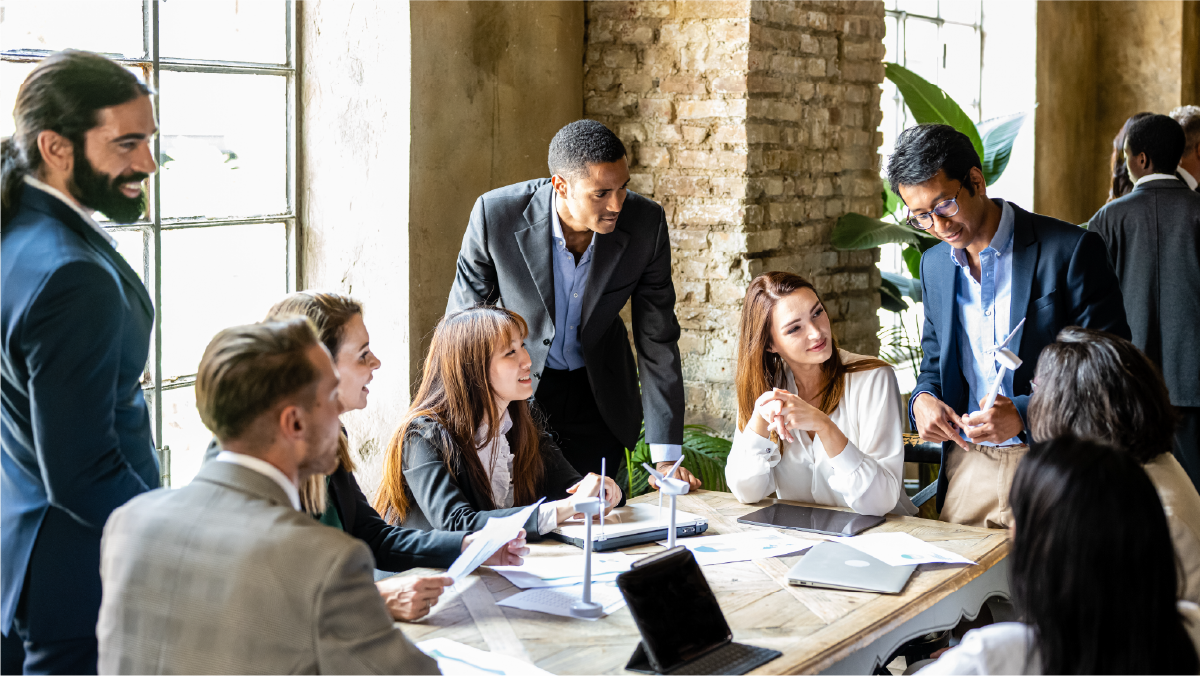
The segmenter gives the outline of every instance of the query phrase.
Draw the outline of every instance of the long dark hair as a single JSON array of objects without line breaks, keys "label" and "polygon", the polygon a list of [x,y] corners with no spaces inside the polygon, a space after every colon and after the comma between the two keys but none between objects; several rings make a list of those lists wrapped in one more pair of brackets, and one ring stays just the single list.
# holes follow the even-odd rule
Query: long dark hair
[{"label": "long dark hair", "polygon": [[1101,443],[1067,436],[1035,443],[1020,464],[1010,491],[1015,533],[1010,556],[1010,591],[1020,617],[1033,630],[1035,647],[1043,674],[1196,674],[1199,660],[1177,609],[1177,563],[1162,505],[1148,476],[1132,455]]},{"label": "long dark hair", "polygon": [[1160,372],[1147,356],[1129,341],[1105,332],[1079,327],[1068,327],[1059,332],[1056,342],[1044,347],[1039,356],[1034,379],[1037,384],[1029,403],[1028,416],[1033,441],[1042,441],[1067,434],[1111,444],[1131,454],[1143,465],[1173,448],[1177,416]]},{"label": "long dark hair", "polygon": [[[742,430],[753,412],[756,399],[774,387],[784,387],[784,362],[777,353],[769,351],[773,312],[778,302],[783,298],[802,289],[810,289],[821,300],[812,284],[797,274],[781,271],[774,271],[759,275],[751,283],[746,293],[740,322],[738,354],[735,379],[738,402],[738,428]],[[832,354],[821,367],[824,379],[818,408],[828,415],[833,413],[841,400],[845,387],[845,376],[849,373],[889,367],[887,363],[877,359],[865,359],[847,364],[843,363],[835,337],[831,335]]]},{"label": "long dark hair", "polygon": [[[486,424],[490,436],[483,443],[490,443],[499,435],[500,421],[495,411],[493,388],[488,374],[492,355],[516,333],[525,339],[529,328],[521,316],[504,308],[486,306],[467,309],[444,316],[435,329],[424,367],[422,381],[413,401],[390,440],[385,456],[383,477],[373,505],[379,513],[392,522],[403,522],[410,508],[403,472],[404,443],[419,418],[429,418],[438,423],[444,463],[455,477],[465,476],[485,504],[476,506],[482,511],[500,507],[491,503],[490,479],[480,460],[475,436],[480,426]],[[515,505],[530,505],[536,500],[545,470],[540,449],[542,432],[532,416],[527,401],[517,400],[508,405],[512,427],[507,436],[514,456],[513,480]]]},{"label": "long dark hair", "polygon": [[97,125],[96,114],[101,109],[122,104],[150,93],[150,89],[126,68],[98,54],[70,49],[52,54],[37,65],[19,88],[13,112],[15,130],[12,136],[4,138],[0,145],[0,204],[5,225],[18,205],[25,175],[37,175],[44,162],[37,144],[39,134],[46,130],[57,132],[72,143],[78,156],[82,152],[86,132]]},{"label": "long dark hair", "polygon": [[1153,115],[1149,112],[1141,112],[1127,119],[1113,141],[1113,148],[1110,163],[1111,184],[1109,193],[1106,201],[1108,202],[1130,193],[1134,187],[1128,175],[1124,153],[1125,140],[1130,127],[1135,121]]}]

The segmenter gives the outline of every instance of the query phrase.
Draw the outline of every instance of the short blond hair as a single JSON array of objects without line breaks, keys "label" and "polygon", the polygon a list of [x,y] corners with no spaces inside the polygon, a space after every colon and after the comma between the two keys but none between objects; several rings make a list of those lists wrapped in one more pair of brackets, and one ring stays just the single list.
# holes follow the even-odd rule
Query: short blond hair
[{"label": "short blond hair", "polygon": [[308,351],[319,343],[312,322],[305,317],[291,317],[281,320],[228,328],[218,333],[208,345],[200,362],[195,387],[197,406],[202,422],[222,441],[240,438],[261,414],[275,409],[282,403],[292,400],[312,403],[319,372],[308,356]]},{"label": "short blond hair", "polygon": [[1194,105],[1187,105],[1175,108],[1169,114],[1183,129],[1186,138],[1185,151],[1197,148],[1201,131],[1201,109]]}]

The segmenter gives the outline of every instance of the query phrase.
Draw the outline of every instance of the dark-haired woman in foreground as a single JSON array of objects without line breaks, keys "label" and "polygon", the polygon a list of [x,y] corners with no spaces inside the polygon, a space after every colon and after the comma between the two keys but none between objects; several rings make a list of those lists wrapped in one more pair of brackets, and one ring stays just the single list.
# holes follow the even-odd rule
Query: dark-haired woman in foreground
[{"label": "dark-haired woman in foreground", "polygon": [[[598,495],[602,477],[593,473],[582,479],[532,417],[528,400],[532,397],[531,361],[523,342],[529,332],[525,321],[517,314],[503,308],[480,306],[445,315],[436,328],[424,366],[422,383],[409,409],[392,437],[385,455],[383,478],[374,505],[389,521],[424,530],[481,530],[490,517],[509,515],[545,496],[547,500],[528,519],[525,531],[534,539],[576,515],[575,500]],[[606,500],[610,508],[622,502],[622,492],[611,478],[605,477]]]},{"label": "dark-haired woman in foreground", "polygon": [[778,271],[757,276],[748,288],[741,317],[736,382],[739,420],[725,472],[730,490],[740,502],[754,503],[773,493],[783,499],[851,508],[862,514],[880,515],[890,512],[909,514],[917,512],[903,490],[902,474],[901,401],[893,368],[882,361],[838,349],[825,308],[811,283],[797,275]]},{"label": "dark-haired woman in foreground", "polygon": [[922,670],[922,674],[1197,674],[1197,605],[1176,599],[1175,559],[1163,511],[1154,487],[1133,456],[1097,442],[1061,437],[1048,442],[1035,443],[1018,468],[1010,494],[1014,520],[1009,558],[1011,596],[1021,621],[993,624],[967,633],[959,645]]},{"label": "dark-haired woman in foreground", "polygon": [[1108,333],[1071,326],[1058,333],[1057,341],[1042,350],[1033,381],[1035,387],[1028,410],[1032,439],[1038,442],[1067,434],[1106,442],[1130,454],[1144,469],[1158,493],[1166,515],[1173,545],[1180,562],[1180,598],[1198,604],[1201,546],[1201,501],[1188,475],[1172,453],[1176,415],[1165,384],[1153,362],[1132,343]]}]

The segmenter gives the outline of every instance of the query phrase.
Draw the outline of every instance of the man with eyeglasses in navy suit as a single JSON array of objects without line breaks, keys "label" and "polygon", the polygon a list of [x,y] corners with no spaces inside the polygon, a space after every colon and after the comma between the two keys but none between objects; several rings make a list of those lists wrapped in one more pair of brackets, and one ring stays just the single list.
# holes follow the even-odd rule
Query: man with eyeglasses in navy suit
[{"label": "man with eyeglasses in navy suit", "polygon": [[[919,125],[901,133],[887,167],[888,181],[909,209],[909,224],[935,236],[942,242],[926,251],[921,260],[921,280],[924,306],[923,359],[909,407],[911,424],[924,440],[944,443],[936,498],[941,520],[982,527],[1007,529],[1013,522],[1007,494],[1018,464],[1028,449],[1026,411],[1038,354],[1066,326],[1079,325],[1130,338],[1121,291],[1100,237],[1069,223],[1031,213],[1007,201],[989,198],[980,158],[968,137],[948,125]],[[1003,371],[995,358],[995,348],[1013,333],[1008,346],[1023,362],[1015,372]],[[981,410],[998,374],[1003,378],[999,396],[988,410]]]}]

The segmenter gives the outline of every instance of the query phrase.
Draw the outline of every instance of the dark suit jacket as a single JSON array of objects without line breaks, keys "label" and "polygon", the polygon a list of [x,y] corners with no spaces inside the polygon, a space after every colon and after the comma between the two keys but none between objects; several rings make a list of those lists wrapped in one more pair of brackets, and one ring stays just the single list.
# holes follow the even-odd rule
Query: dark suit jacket
[{"label": "dark suit jacket", "polygon": [[[406,493],[410,506],[404,522],[405,527],[422,529],[479,531],[485,526],[490,516],[505,516],[521,510],[521,506],[505,509],[493,509],[490,497],[476,492],[465,472],[452,473],[444,462],[442,428],[438,423],[426,416],[416,420],[403,442],[403,468]],[[547,435],[543,435],[541,448],[545,469],[542,485],[538,493],[550,501],[567,497],[566,489],[581,480],[581,476],[566,460],[557,446]],[[537,509],[524,526],[529,540],[539,540]]]},{"label": "dark suit jacket", "polygon": [[[582,353],[598,408],[609,429],[626,448],[634,449],[646,409],[646,439],[649,443],[682,444],[685,401],[678,342],[680,330],[674,311],[675,295],[671,274],[671,252],[664,212],[657,203],[629,191],[614,232],[597,236],[581,315],[580,338]],[[531,332],[525,343],[530,354],[535,388],[555,334],[551,215],[553,187],[549,179],[537,179],[494,190],[480,197],[474,205],[458,259],[456,276],[447,305],[448,313],[482,303],[502,305],[524,317]],[[634,341],[639,356],[636,368],[624,322],[617,314],[631,297]]]},{"label": "dark suit jacket", "polygon": [[1199,406],[1198,386],[1199,362],[1199,292],[1199,227],[1199,198],[1181,180],[1154,180],[1136,186],[1132,192],[1103,206],[1089,222],[1089,229],[1103,238],[1121,287],[1134,344],[1146,353],[1161,369],[1174,405],[1184,407]]},{"label": "dark suit jacket", "polygon": [[[418,567],[448,568],[461,552],[463,539],[468,533],[442,531],[428,532],[416,529],[392,526],[383,520],[367,500],[352,473],[340,466],[329,478],[327,506],[331,501],[339,515],[344,532],[365,542],[371,550],[377,569],[390,572],[400,572]],[[204,462],[212,461],[221,449],[215,437],[206,450]]]},{"label": "dark suit jacket", "polygon": [[[1062,221],[1026,211],[1011,203],[1014,213],[1013,270],[1011,280],[1011,327],[1025,318],[1027,323],[1019,329],[1008,347],[1024,362],[1017,371],[1006,374],[1006,385],[1024,422],[1031,390],[1030,383],[1042,348],[1055,341],[1059,330],[1074,325],[1106,331],[1125,338],[1130,337],[1120,289],[1099,236]],[[961,414],[967,412],[969,392],[960,367],[958,334],[960,330],[955,293],[961,272],[951,259],[951,246],[942,242],[926,251],[921,258],[921,282],[924,304],[923,357],[913,396],[928,391]],[[940,470],[937,508],[941,509],[946,489],[945,471]],[[943,451],[944,458],[954,444],[945,441]],[[912,398],[909,405],[911,423],[915,429]]]},{"label": "dark suit jacket", "polygon": [[0,235],[0,327],[2,338],[0,425],[2,482],[0,489],[0,576],[2,587],[0,630],[9,633],[24,586],[30,639],[48,641],[94,635],[101,600],[100,541],[103,525],[113,510],[135,496],[159,485],[159,469],[140,380],[146,365],[153,320],[153,306],[142,282],[124,259],[73,210],[56,197],[28,185],[23,188],[19,207]]}]

